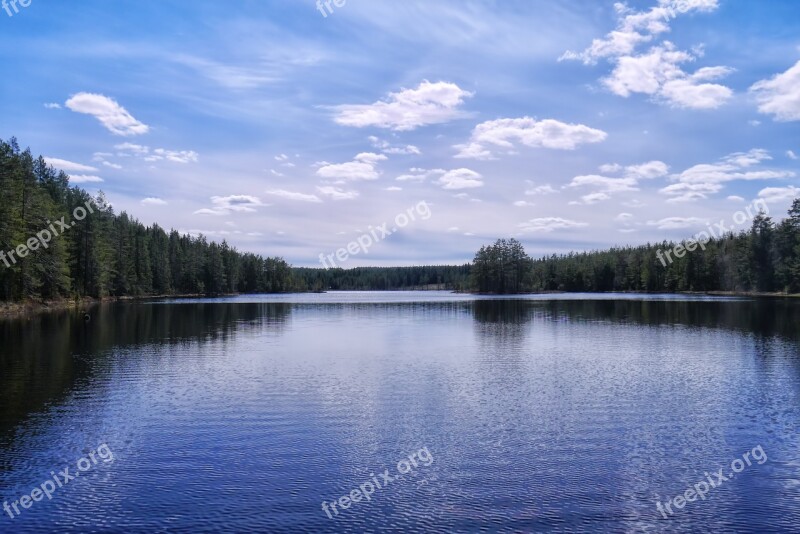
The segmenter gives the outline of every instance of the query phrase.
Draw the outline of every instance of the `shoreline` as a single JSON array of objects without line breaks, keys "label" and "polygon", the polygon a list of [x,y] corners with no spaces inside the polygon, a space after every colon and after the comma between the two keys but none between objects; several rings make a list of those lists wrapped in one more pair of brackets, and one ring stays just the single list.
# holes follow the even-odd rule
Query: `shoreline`
[{"label": "shoreline", "polygon": [[[113,302],[143,302],[164,299],[188,300],[239,296],[240,294],[205,295],[201,294],[183,294],[181,295],[158,295],[135,297],[135,296],[94,298],[85,297],[80,299],[64,299],[52,301],[40,301],[30,300],[16,303],[0,302],[0,319],[14,318],[53,312],[87,309],[98,304]],[[655,295],[701,295],[723,297],[780,298],[800,298],[800,294],[749,292],[714,291],[706,292],[689,291],[679,292],[630,292],[618,291],[616,292],[581,292],[585,294],[597,295],[632,294]],[[514,297],[528,295],[571,294],[564,291],[549,291],[529,293],[506,294],[483,293],[452,290],[440,290],[463,295],[503,296]],[[401,290],[387,290],[387,292],[406,291],[430,292],[432,290],[420,289],[403,289]],[[308,292],[291,292],[283,294],[302,293]],[[380,290],[361,290],[367,292]]]},{"label": "shoreline", "polygon": [[587,291],[575,292],[552,290],[547,291],[515,293],[487,293],[464,291],[453,291],[454,293],[490,296],[511,296],[534,295],[569,294],[606,295],[628,295],[632,294],[651,295],[683,295],[706,296],[729,297],[779,298],[800,298],[800,294],[785,293],[777,292],[746,292],[724,291],[691,291],[669,292],[627,291]]},{"label": "shoreline", "polygon": [[19,302],[0,302],[0,319],[26,316],[52,312],[83,310],[99,304],[113,302],[143,302],[151,300],[168,299],[189,299],[212,298],[236,296],[236,294],[206,295],[199,294],[184,294],[180,295],[158,295],[135,297],[137,296],[109,297],[98,298],[86,297],[78,299],[62,299],[46,301],[30,300]]}]

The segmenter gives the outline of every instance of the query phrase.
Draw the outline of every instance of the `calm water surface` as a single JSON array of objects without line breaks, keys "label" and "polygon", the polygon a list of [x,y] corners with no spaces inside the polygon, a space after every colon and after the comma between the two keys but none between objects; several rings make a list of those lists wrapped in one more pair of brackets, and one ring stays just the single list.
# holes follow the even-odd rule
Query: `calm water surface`
[{"label": "calm water surface", "polygon": [[[101,305],[93,308],[88,323],[81,313],[65,312],[0,322],[0,500],[11,504],[67,467],[79,473],[76,462],[106,443],[114,461],[97,460],[87,471],[13,518],[2,511],[0,532],[550,532],[799,532],[800,520],[800,301],[581,295],[505,299],[434,293],[332,293]],[[716,473],[731,474],[731,462],[760,447],[767,459],[744,466],[741,472],[666,518],[655,508]],[[344,509],[339,500],[368,482],[376,489],[371,496]],[[405,458],[402,477],[377,490],[386,468],[394,479]],[[339,502],[329,518],[321,505]]]}]

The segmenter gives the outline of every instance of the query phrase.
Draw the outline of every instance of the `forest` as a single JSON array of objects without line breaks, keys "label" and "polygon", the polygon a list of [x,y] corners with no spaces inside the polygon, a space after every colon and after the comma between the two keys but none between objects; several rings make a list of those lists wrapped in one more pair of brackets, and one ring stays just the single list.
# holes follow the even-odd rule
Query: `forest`
[{"label": "forest", "polygon": [[[216,294],[270,292],[283,292],[295,289],[292,269],[284,260],[240,253],[226,243],[207,242],[206,237],[183,235],[174,230],[168,233],[157,225],[145,226],[125,213],[117,215],[101,193],[96,199],[78,187],[70,187],[68,175],[49,166],[42,157],[34,158],[29,150],[22,151],[15,139],[0,143],[0,250],[4,254],[0,266],[0,301],[47,300],[81,297]],[[46,229],[52,234],[60,228],[54,221],[72,221],[77,208],[85,210],[88,205],[93,209],[79,224],[62,229],[62,233],[22,259],[13,256],[13,251]]]},{"label": "forest", "polygon": [[295,277],[303,287],[313,290],[415,290],[469,290],[470,264],[458,266],[425,266],[403,267],[370,267],[346,269],[294,268]]},{"label": "forest", "polygon": [[762,212],[755,216],[750,230],[735,234],[730,232],[719,238],[710,240],[695,250],[673,258],[671,264],[658,258],[679,245],[672,242],[613,248],[609,250],[549,256],[534,260],[528,257],[517,240],[499,240],[492,246],[484,247],[475,255],[469,285],[476,292],[497,294],[552,291],[569,292],[650,292],[670,293],[681,292],[800,293],[800,199],[795,199],[787,217],[777,224]]},{"label": "forest", "polygon": [[[745,292],[800,293],[800,199],[795,200],[787,218],[777,223],[762,213],[755,217],[751,229],[712,240],[664,266],[657,253],[673,249],[677,243],[667,242],[530,259],[519,240],[503,239],[478,251],[471,265],[338,269],[292,268],[284,259],[239,252],[224,241],[220,243],[143,224],[124,212],[116,214],[101,192],[95,199],[78,187],[69,185],[69,176],[48,166],[42,157],[34,158],[29,149],[21,150],[15,138],[0,145],[0,301],[51,300],[85,297],[93,298],[300,292],[304,291],[434,289],[499,294],[558,291],[569,292],[639,291],[644,292]],[[44,230],[59,236],[41,244],[31,240]],[[27,243],[35,253],[20,254],[19,247]],[[58,224],[70,221],[83,209],[79,224]]]}]

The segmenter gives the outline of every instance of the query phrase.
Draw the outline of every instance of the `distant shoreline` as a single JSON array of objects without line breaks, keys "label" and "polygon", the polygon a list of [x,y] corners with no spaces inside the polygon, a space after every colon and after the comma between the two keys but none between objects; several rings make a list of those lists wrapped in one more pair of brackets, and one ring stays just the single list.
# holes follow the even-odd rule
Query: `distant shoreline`
[{"label": "distant shoreline", "polygon": [[[0,318],[11,318],[52,312],[87,309],[97,304],[107,302],[142,302],[165,299],[188,300],[231,297],[246,295],[247,294],[224,294],[218,295],[186,294],[184,295],[158,295],[135,297],[128,296],[122,297],[105,297],[101,299],[83,298],[78,300],[72,299],[65,299],[50,301],[28,301],[17,303],[0,303]],[[549,291],[513,294],[505,294],[483,293],[451,290],[415,289],[398,289],[396,290],[341,290],[343,292],[378,292],[395,293],[403,291],[410,291],[424,293],[435,291],[447,291],[455,294],[480,296],[515,297],[530,295],[571,294],[614,295],[636,294],[649,295],[683,295],[733,297],[778,298],[800,298],[800,294],[747,292],[727,292],[721,291],[699,292],[633,292],[625,291],[603,292],[579,292]],[[320,292],[289,292],[276,294],[317,294]],[[340,290],[329,290],[321,293],[336,293]]]}]

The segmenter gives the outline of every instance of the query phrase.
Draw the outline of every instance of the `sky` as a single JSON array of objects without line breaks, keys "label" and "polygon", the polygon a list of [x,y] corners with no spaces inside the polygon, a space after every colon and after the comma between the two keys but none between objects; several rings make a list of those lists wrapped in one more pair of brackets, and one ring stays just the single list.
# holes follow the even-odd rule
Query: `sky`
[{"label": "sky", "polygon": [[15,137],[92,194],[103,191],[117,213],[125,211],[143,222],[228,242],[243,251],[282,257],[296,266],[321,266],[319,256],[332,254],[367,233],[382,239],[339,264],[343,267],[463,263],[496,238],[518,238],[531,256],[687,238],[721,222],[737,230],[736,213],[758,204],[779,220],[800,192],[800,3],[796,0],[655,0],[630,2],[561,0],[335,0],[285,0],[179,1],[87,0],[68,2],[6,0],[0,9],[0,138]]}]

